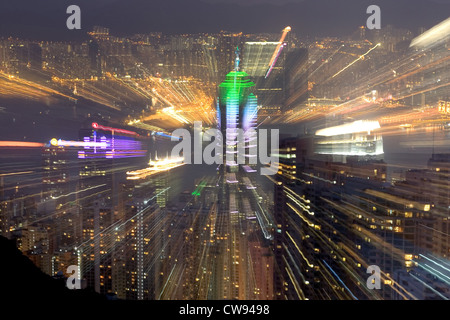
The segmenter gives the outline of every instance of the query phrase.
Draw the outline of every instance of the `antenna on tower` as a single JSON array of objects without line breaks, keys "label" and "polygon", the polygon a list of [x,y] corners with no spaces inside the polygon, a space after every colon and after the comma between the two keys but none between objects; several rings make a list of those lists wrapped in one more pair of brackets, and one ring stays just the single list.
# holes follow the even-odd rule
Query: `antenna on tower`
[{"label": "antenna on tower", "polygon": [[236,57],[235,60],[235,71],[238,72],[239,70],[239,65],[240,61],[239,54],[240,51],[237,45],[235,52]]}]

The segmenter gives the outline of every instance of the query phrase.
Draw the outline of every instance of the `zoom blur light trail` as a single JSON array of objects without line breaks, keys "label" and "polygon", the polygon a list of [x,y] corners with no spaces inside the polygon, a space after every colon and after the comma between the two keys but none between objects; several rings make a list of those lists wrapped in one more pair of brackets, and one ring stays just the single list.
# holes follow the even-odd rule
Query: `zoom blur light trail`
[{"label": "zoom blur light trail", "polygon": [[114,133],[119,133],[131,135],[135,136],[139,136],[139,134],[135,132],[123,129],[116,128],[105,126],[99,125],[98,123],[94,122],[92,124],[92,128],[105,131],[110,131]]},{"label": "zoom blur light trail", "polygon": [[380,128],[379,122],[375,120],[359,120],[352,122],[337,126],[322,129],[317,131],[315,135],[322,136],[331,136],[347,134],[355,133],[360,132],[366,132],[370,133],[370,132]]},{"label": "zoom blur light trail", "polygon": [[99,158],[105,158],[109,159],[116,158],[142,157],[146,155],[146,150],[143,149],[142,140],[144,137],[135,132],[127,130],[100,125],[93,121],[92,126],[93,130],[88,130],[80,142],[75,144],[78,146],[82,146],[83,150],[78,151],[78,159]]},{"label": "zoom blur light trail", "polygon": [[33,142],[15,141],[0,141],[0,147],[13,147],[20,148],[24,147],[29,148],[39,148],[44,146],[44,144],[43,143]]},{"label": "zoom blur light trail", "polygon": [[342,69],[332,76],[332,78],[336,77],[338,75],[342,72],[344,71],[358,61],[362,59],[364,59],[364,57],[376,48],[381,45],[381,43],[377,43],[376,45],[367,51],[367,52],[360,56],[355,60]]},{"label": "zoom blur light trail", "polygon": [[159,136],[171,139],[176,139],[181,140],[181,138],[176,136],[170,135],[163,132],[152,132],[152,135],[157,136]]},{"label": "zoom blur light trail", "polygon": [[270,66],[265,76],[265,78],[267,78],[271,72],[278,59],[279,56],[282,50],[286,44],[285,43],[280,46],[279,45],[278,51],[273,62]]},{"label": "zoom blur light trail", "polygon": [[180,122],[181,123],[188,124],[190,123],[188,119],[187,119],[183,116],[179,114],[177,114],[177,112],[173,106],[169,107],[167,107],[163,109],[162,108],[162,112],[176,120]]},{"label": "zoom blur light trail", "polygon": [[101,187],[106,186],[106,184],[102,184],[94,186],[91,187],[76,191],[68,193],[69,194],[64,194],[56,197],[52,196],[52,199],[59,199],[65,197],[69,197],[67,196],[78,194],[83,192],[88,191]]},{"label": "zoom blur light trail", "polygon": [[53,146],[75,147],[94,147],[105,148],[109,145],[105,142],[84,141],[69,141],[54,138],[50,140],[50,144]]},{"label": "zoom blur light trail", "polygon": [[281,37],[276,48],[268,65],[268,71],[265,77],[266,78],[267,78],[273,68],[274,64],[275,64],[280,53],[284,45],[283,42],[288,32],[291,31],[291,27],[289,26],[288,26],[283,29],[282,37],[281,35]]},{"label": "zoom blur light trail", "polygon": [[136,180],[143,179],[147,177],[161,172],[168,171],[177,167],[184,165],[184,157],[177,157],[175,158],[170,158],[154,160],[149,160],[149,167],[143,169],[132,171],[127,171],[127,180]]},{"label": "zoom blur light trail", "polygon": [[414,47],[423,48],[435,46],[445,42],[445,41],[450,35],[450,18],[447,19],[436,25],[430,29],[424,32],[415,38],[411,42],[410,47]]}]

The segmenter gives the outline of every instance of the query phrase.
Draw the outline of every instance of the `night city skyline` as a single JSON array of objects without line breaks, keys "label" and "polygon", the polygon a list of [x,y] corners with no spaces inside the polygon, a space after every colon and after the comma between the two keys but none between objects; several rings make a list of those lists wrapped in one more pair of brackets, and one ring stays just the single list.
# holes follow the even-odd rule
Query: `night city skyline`
[{"label": "night city skyline", "polygon": [[[172,301],[174,315],[223,316],[242,314],[277,317],[274,301],[323,300],[450,300],[450,2],[445,0],[400,1],[256,0],[246,2],[213,0],[128,1],[112,0],[67,2],[52,0],[41,2],[23,0],[0,5],[0,246],[2,290],[12,296],[26,295],[26,281],[33,283],[35,293],[50,301],[59,297],[89,301],[118,300]],[[212,305],[204,301],[229,301]]]},{"label": "night city skyline", "polygon": [[[114,34],[122,36],[140,33],[162,32],[168,34],[218,33],[222,30],[234,32],[254,33],[265,32],[273,33],[289,25],[295,29],[299,35],[310,37],[319,36],[347,36],[354,28],[364,24],[366,20],[365,9],[373,3],[367,0],[316,1],[306,0],[290,0],[284,1],[272,0],[240,1],[200,0],[154,0],[150,1],[140,0],[127,1],[113,0],[90,1],[82,0],[75,3],[67,1],[48,0],[44,3],[27,0],[0,3],[0,35],[4,37],[10,36],[33,40],[75,41],[86,38],[86,32],[96,25],[108,27]],[[450,8],[450,3],[446,0],[381,0],[376,3],[383,8],[383,25],[392,25],[398,28],[406,28],[415,33],[422,27],[428,29],[445,19]],[[65,25],[66,16],[58,14],[72,4],[78,4],[83,10],[82,30],[70,32],[66,29],[59,27]]]}]

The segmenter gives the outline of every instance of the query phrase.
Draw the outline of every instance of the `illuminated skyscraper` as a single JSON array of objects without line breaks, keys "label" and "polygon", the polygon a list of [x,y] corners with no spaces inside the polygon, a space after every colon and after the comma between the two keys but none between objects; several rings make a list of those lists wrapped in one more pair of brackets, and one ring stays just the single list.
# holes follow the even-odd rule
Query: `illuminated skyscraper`
[{"label": "illuminated skyscraper", "polygon": [[247,73],[239,70],[239,65],[240,61],[239,54],[239,48],[236,48],[235,66],[233,71],[229,72],[224,80],[219,86],[219,96],[217,104],[218,120],[218,125],[224,140],[222,153],[223,161],[222,172],[223,181],[230,187],[237,183],[236,175],[239,171],[238,156],[238,139],[243,137],[238,136],[239,129],[246,130],[254,128],[256,120],[257,112],[256,98],[251,91],[254,84],[248,77]]},{"label": "illuminated skyscraper", "polygon": [[69,178],[68,175],[69,175],[67,163],[67,152],[64,146],[54,146],[49,144],[44,147],[42,151],[43,165],[43,178],[42,182],[43,186],[42,190],[43,192],[43,198],[48,198],[55,197],[64,193]]},{"label": "illuminated skyscraper", "polygon": [[[272,259],[270,254],[261,259],[255,258],[255,255],[269,252],[266,241],[270,236],[264,223],[266,214],[265,210],[261,204],[253,179],[256,171],[253,166],[257,163],[251,157],[250,148],[256,148],[255,136],[247,133],[255,132],[257,117],[257,99],[253,92],[254,86],[247,73],[240,70],[240,50],[236,47],[234,70],[227,74],[224,81],[219,85],[219,95],[217,103],[218,126],[224,139],[222,153],[223,162],[218,173],[218,201],[214,244],[217,260],[214,272],[214,280],[215,284],[212,297],[219,299],[237,299],[266,298],[271,297],[272,286],[267,286],[265,275],[272,267]],[[261,269],[255,263],[263,263],[266,267]]]},{"label": "illuminated skyscraper", "polygon": [[265,110],[280,110],[284,100],[284,71],[285,50],[283,50],[287,43],[283,43],[278,54],[270,67],[270,74],[268,74],[269,65],[274,52],[278,47],[279,42],[245,42],[243,49],[243,63],[242,70],[252,77],[255,83],[253,90],[258,99],[259,105]]},{"label": "illuminated skyscraper", "polygon": [[280,113],[280,111],[291,110],[307,100],[308,94],[308,78],[307,69],[308,52],[306,48],[296,48],[294,42],[285,38],[286,34],[284,32],[289,32],[291,28],[287,27],[283,32],[283,35],[279,42],[269,41],[248,41],[244,43],[243,50],[243,61],[242,70],[249,74],[255,83],[254,93],[258,98],[258,103],[262,113],[269,115],[275,115]]}]

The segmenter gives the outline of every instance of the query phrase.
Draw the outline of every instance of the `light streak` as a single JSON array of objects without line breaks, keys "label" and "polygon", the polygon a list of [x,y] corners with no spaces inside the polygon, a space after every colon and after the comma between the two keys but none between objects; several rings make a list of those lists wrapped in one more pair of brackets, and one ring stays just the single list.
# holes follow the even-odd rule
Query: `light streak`
[{"label": "light streak", "polygon": [[0,87],[0,91],[2,94],[13,95],[17,95],[22,96],[28,98],[41,98],[48,97],[52,95],[57,95],[68,99],[74,101],[78,100],[52,89],[34,82],[22,79],[13,75],[10,75],[0,71],[1,82],[7,82],[5,84],[5,92],[2,92],[3,87],[3,83],[1,83]]},{"label": "light streak", "polygon": [[[450,285],[450,277],[433,267],[427,264],[423,264],[419,263],[420,266],[424,269],[440,279],[442,281],[449,285]],[[446,268],[443,264],[439,263],[434,260],[427,257],[422,254],[418,255],[427,260],[441,268],[447,272],[450,272],[450,269]]]},{"label": "light streak", "polygon": [[173,273],[177,264],[175,263],[163,287],[159,296],[159,298],[160,300],[162,296],[166,289],[167,285],[170,281]]},{"label": "light streak", "polygon": [[[299,206],[310,215],[314,215],[314,212],[310,211],[310,207],[309,205],[305,205],[300,202],[296,199],[289,193],[287,191],[286,195]],[[313,227],[314,227],[314,224],[309,225]]]},{"label": "light streak", "polygon": [[353,133],[364,132],[370,132],[376,129],[381,128],[378,121],[366,120],[359,120],[354,122],[332,127],[327,128],[316,131],[316,136],[333,136]]},{"label": "light streak", "polygon": [[278,48],[278,52],[277,52],[274,60],[272,64],[270,65],[268,70],[265,76],[265,78],[267,78],[271,72],[276,63],[281,52],[285,45],[286,44],[281,44],[283,45],[276,47]]},{"label": "light streak", "polygon": [[176,120],[182,123],[188,124],[190,123],[184,116],[177,114],[177,112],[173,106],[169,107],[167,107],[163,109],[162,108],[162,112],[166,114]]},{"label": "light streak", "polygon": [[114,133],[119,133],[131,135],[135,136],[139,136],[140,135],[135,132],[131,131],[122,129],[105,126],[99,125],[98,123],[94,122],[92,124],[92,128],[106,131],[110,131]]},{"label": "light streak", "polygon": [[170,139],[174,138],[180,140],[182,139],[179,137],[170,135],[163,132],[152,132],[152,135],[160,136],[165,137]]},{"label": "light streak", "polygon": [[439,292],[426,283],[422,280],[420,279],[416,276],[410,273],[409,274],[410,276],[422,284],[427,288],[432,291],[436,294],[440,296],[441,298],[445,300],[449,300],[448,298],[444,296]]},{"label": "light streak", "polygon": [[302,291],[298,284],[297,280],[296,279],[292,273],[292,270],[289,269],[291,268],[285,267],[286,272],[288,275],[293,285],[298,297],[304,297],[304,295],[302,295]]},{"label": "light streak", "polygon": [[382,44],[380,42],[373,47],[367,51],[367,52],[360,56],[355,60],[345,67],[332,76],[332,78],[333,78],[340,74],[340,73],[344,71],[352,65],[358,61],[362,59],[373,50]]},{"label": "light streak", "polygon": [[299,247],[295,241],[289,233],[290,232],[286,232],[286,236],[287,234],[289,238],[296,248],[298,252],[299,252],[310,268],[313,268],[314,266],[314,265],[310,263]]},{"label": "light streak", "polygon": [[[296,261],[293,257],[290,251],[286,245],[287,244],[283,243],[283,247],[288,255],[291,261],[301,278],[304,284],[309,285],[309,281],[306,280],[299,267]],[[287,260],[284,256],[283,258],[284,260],[289,267],[289,263],[287,263]]]},{"label": "light streak", "polygon": [[175,158],[169,158],[161,160],[155,160],[157,161],[150,160],[148,168],[132,171],[127,171],[127,180],[135,180],[142,179],[155,174],[173,169],[180,166],[184,165],[184,158],[180,157]]},{"label": "light streak", "polygon": [[0,177],[2,177],[14,175],[18,175],[25,174],[34,173],[34,171],[24,171],[22,172],[16,172],[8,173],[0,174]]},{"label": "light streak", "polygon": [[0,147],[15,147],[22,148],[20,147],[31,148],[44,147],[44,143],[33,142],[15,141],[0,141]]},{"label": "light streak", "polygon": [[164,131],[162,128],[144,123],[143,121],[135,119],[128,122],[127,121],[127,125],[136,127],[142,129],[150,131],[155,131],[162,132]]},{"label": "light streak", "polygon": [[301,218],[304,222],[308,224],[309,227],[314,227],[315,225],[315,224],[311,222],[307,219],[304,217],[303,216],[296,208],[289,203],[286,204]]},{"label": "light streak", "polygon": [[85,141],[70,141],[53,138],[54,139],[50,140],[50,144],[53,146],[59,146],[78,147],[98,147],[105,148],[109,145],[105,142]]},{"label": "light streak", "polygon": [[[86,136],[82,139],[87,145],[79,144],[85,148],[82,150],[78,151],[78,158],[82,159],[89,158],[114,158],[137,157],[145,156],[147,150],[142,150],[142,142],[129,137],[119,135],[115,135],[114,127],[111,135],[108,135],[100,133],[96,130],[93,131],[91,136]],[[92,124],[97,128],[101,127],[97,123]]]},{"label": "light streak", "polygon": [[278,40],[278,45],[275,50],[270,61],[269,62],[268,67],[270,67],[273,65],[276,58],[277,54],[280,50],[280,48],[288,32],[291,31],[291,27],[288,26],[284,28],[283,31],[282,35],[279,41]]},{"label": "light streak", "polygon": [[82,190],[71,192],[67,194],[62,195],[55,197],[52,196],[52,199],[59,199],[63,197],[65,197],[87,191],[91,190],[104,186],[106,186],[106,184],[103,184],[99,185],[87,188]]},{"label": "light streak", "polygon": [[344,45],[341,45],[337,50],[332,53],[329,57],[312,72],[309,75],[310,78],[315,73],[324,65],[329,62],[332,57],[340,51],[338,50],[341,50]]},{"label": "light streak", "polygon": [[193,196],[200,196],[202,191],[203,190],[207,183],[206,181],[202,180],[195,190],[192,193]]},{"label": "light streak", "polygon": [[344,287],[347,289],[350,294],[354,299],[358,300],[358,299],[350,290],[341,279],[331,267],[327,264],[325,260],[322,260],[323,262],[327,267]]},{"label": "light streak", "polygon": [[411,42],[410,47],[426,47],[432,45],[436,45],[443,41],[450,36],[450,18],[447,19],[436,25],[415,38]]}]

